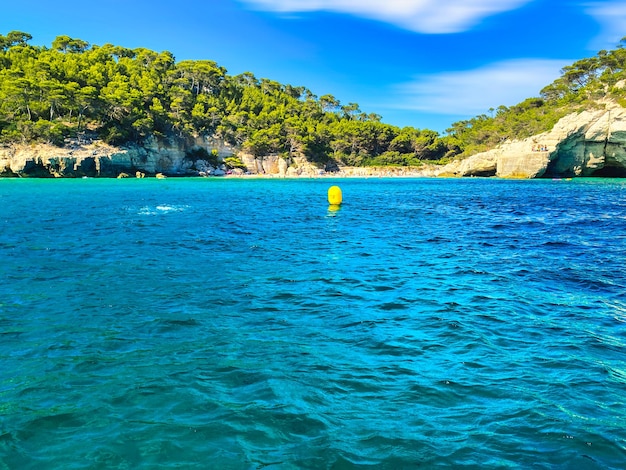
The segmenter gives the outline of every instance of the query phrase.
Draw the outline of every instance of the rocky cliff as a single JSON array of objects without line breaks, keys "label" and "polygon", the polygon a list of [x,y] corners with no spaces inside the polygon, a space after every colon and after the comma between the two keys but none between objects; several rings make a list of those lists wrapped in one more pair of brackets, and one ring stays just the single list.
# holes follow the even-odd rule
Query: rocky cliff
[{"label": "rocky cliff", "polygon": [[[421,170],[350,168],[333,168],[334,174],[345,176],[396,175],[413,176],[494,176],[508,178],[570,177],[577,176],[609,176],[626,177],[626,109],[614,102],[606,101],[598,104],[597,108],[566,116],[557,123],[551,131],[521,140],[508,141],[496,148],[436,169],[426,167]],[[98,141],[82,142],[70,142],[63,148],[46,145],[12,145],[0,147],[0,176],[41,177],[116,177],[122,175],[223,175],[227,169],[224,165],[212,163],[202,158],[202,150],[222,158],[236,154],[244,164],[248,173],[283,177],[316,176],[329,169],[307,161],[304,157],[285,158],[275,155],[256,157],[237,151],[222,142],[205,138],[190,142],[150,138],[142,145],[131,145],[115,148]]]},{"label": "rocky cliff", "polygon": [[607,101],[599,103],[598,109],[592,109],[566,116],[559,121],[552,130],[523,140],[508,141],[496,148],[447,165],[432,173],[436,176],[494,176],[512,178],[566,177],[581,176],[605,176],[626,177],[626,109],[613,102]]},{"label": "rocky cliff", "polygon": [[277,155],[256,157],[236,150],[220,141],[209,139],[198,139],[192,142],[151,138],[141,145],[133,144],[120,147],[111,146],[97,140],[85,142],[70,141],[64,148],[43,144],[22,145],[16,144],[0,147],[0,177],[92,177],[151,176],[161,174],[171,176],[220,176],[226,173],[226,165],[216,164],[202,158],[202,149],[208,154],[216,154],[219,160],[236,154],[247,168],[238,172],[254,175],[273,175],[282,177],[315,176],[323,172],[324,168],[309,162],[303,157],[285,159]]},{"label": "rocky cliff", "polygon": [[0,176],[41,177],[114,177],[126,174],[156,175],[160,173],[170,175],[224,174],[224,165],[215,165],[198,155],[197,149],[205,149],[209,153],[214,152],[219,157],[233,155],[233,150],[222,142],[199,138],[196,142],[185,142],[172,139],[166,140],[151,138],[142,145],[132,144],[121,147],[114,147],[97,140],[85,142],[72,141],[62,148],[44,144],[30,145],[21,145],[17,144],[0,147]]}]

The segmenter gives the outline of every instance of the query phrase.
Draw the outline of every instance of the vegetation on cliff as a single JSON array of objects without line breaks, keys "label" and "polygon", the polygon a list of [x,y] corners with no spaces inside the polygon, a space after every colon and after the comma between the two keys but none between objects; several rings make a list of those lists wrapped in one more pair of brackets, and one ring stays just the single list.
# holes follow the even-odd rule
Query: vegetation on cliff
[{"label": "vegetation on cliff", "polygon": [[490,110],[490,116],[483,114],[470,119],[455,123],[446,131],[449,135],[455,137],[463,150],[462,157],[492,148],[508,139],[521,139],[550,130],[559,119],[570,113],[596,107],[601,99],[611,99],[626,107],[626,47],[626,36],[620,42],[617,48],[609,51],[601,50],[595,57],[582,59],[562,69],[560,77],[542,89],[539,97],[529,98],[516,105],[509,107],[502,106]]},{"label": "vegetation on cliff", "polygon": [[281,84],[269,79],[259,79],[249,72],[233,76],[215,62],[208,60],[177,62],[171,53],[107,45],[99,46],[65,36],[58,36],[49,47],[30,46],[31,34],[14,31],[0,37],[0,142],[45,142],[62,145],[66,138],[79,138],[87,134],[99,137],[108,143],[140,142],[153,135],[188,138],[206,135],[217,138],[257,156],[271,154],[304,156],[311,161],[325,163],[332,161],[354,166],[379,165],[418,165],[425,160],[443,162],[490,148],[509,138],[521,138],[549,130],[560,117],[575,110],[592,106],[600,97],[609,96],[626,103],[626,89],[618,85],[626,76],[626,37],[615,50],[599,52],[596,57],[578,61],[564,69],[561,77],[543,89],[540,96],[510,107],[501,106],[477,117],[452,124],[444,136],[428,129],[402,128],[381,122],[381,115],[363,113],[355,103],[343,105],[332,95],[317,96],[305,87]]},{"label": "vegetation on cliff", "polygon": [[272,154],[304,156],[311,161],[325,163],[332,160],[349,165],[417,165],[423,160],[438,160],[452,157],[461,151],[456,140],[433,131],[398,127],[382,123],[379,115],[363,113],[355,103],[343,105],[332,95],[316,96],[303,86],[284,85],[268,79],[257,79],[251,72],[231,77],[224,68],[209,60],[176,62],[172,54],[140,48],[132,50],[109,44],[98,46],[66,36],[58,36],[49,47],[35,47],[27,44],[32,38],[28,33],[12,32],[0,38],[0,142],[46,142],[61,145],[67,137],[79,137],[87,132],[113,144],[140,142],[151,135],[174,136],[185,138],[206,135],[215,137],[257,156]]}]

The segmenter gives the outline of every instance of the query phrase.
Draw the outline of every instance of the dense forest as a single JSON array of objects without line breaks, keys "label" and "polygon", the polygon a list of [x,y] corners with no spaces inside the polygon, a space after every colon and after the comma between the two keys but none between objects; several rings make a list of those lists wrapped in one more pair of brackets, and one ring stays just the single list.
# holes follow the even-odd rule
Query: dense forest
[{"label": "dense forest", "polygon": [[0,37],[0,143],[21,142],[47,142],[60,146],[68,138],[92,135],[112,144],[141,141],[151,136],[189,138],[208,134],[257,156],[271,154],[304,156],[311,161],[324,163],[330,160],[353,166],[380,165],[419,165],[425,161],[443,162],[489,148],[508,138],[520,138],[550,129],[559,118],[570,112],[592,105],[598,98],[609,95],[626,105],[626,88],[618,86],[626,76],[626,37],[615,50],[599,52],[596,57],[581,60],[563,69],[561,77],[543,89],[540,97],[528,99],[517,105],[489,110],[490,114],[452,124],[443,136],[429,129],[401,128],[381,122],[381,115],[363,113],[355,102],[344,105],[332,95],[317,96],[303,86],[284,85],[269,79],[259,79],[249,72],[233,76],[215,62],[207,60],[177,62],[171,53],[107,45],[99,46],[65,36],[58,36],[49,47],[31,46],[31,34],[15,31]]}]

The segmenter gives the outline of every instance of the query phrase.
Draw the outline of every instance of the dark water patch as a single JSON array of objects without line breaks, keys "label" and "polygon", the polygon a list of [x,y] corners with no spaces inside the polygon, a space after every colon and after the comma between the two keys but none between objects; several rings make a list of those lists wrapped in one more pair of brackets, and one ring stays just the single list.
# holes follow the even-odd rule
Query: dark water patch
[{"label": "dark water patch", "polygon": [[442,243],[448,243],[452,242],[452,239],[440,236],[434,236],[436,237],[431,237],[427,239],[426,240],[427,243],[431,243],[435,244]]},{"label": "dark water patch", "polygon": [[410,308],[410,306],[405,303],[393,302],[386,302],[388,303],[381,304],[377,306],[377,308],[384,311],[403,310]]},{"label": "dark water patch", "polygon": [[294,293],[288,292],[282,292],[276,294],[272,296],[272,300],[288,301],[295,300],[299,300],[299,295]]},{"label": "dark water patch", "polygon": [[281,310],[280,308],[271,306],[261,306],[259,307],[250,307],[246,309],[246,311],[254,314],[255,313],[267,313],[280,312]]},{"label": "dark water patch", "polygon": [[179,326],[184,327],[196,327],[201,325],[201,324],[198,320],[194,319],[169,319],[165,320],[161,321],[166,325],[175,327]]},{"label": "dark water patch", "polygon": [[543,243],[543,245],[547,247],[564,248],[574,247],[575,245],[569,242],[560,240],[549,240]]},{"label": "dark water patch", "polygon": [[368,286],[370,287],[368,288],[374,291],[379,292],[391,291],[395,289],[395,287],[386,285],[376,285],[372,286]]}]

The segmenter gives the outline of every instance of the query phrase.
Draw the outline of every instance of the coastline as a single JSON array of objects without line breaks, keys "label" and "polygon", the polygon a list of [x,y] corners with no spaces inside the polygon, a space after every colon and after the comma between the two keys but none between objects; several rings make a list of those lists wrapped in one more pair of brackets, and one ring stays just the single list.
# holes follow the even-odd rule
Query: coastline
[{"label": "coastline", "polygon": [[376,177],[427,177],[438,176],[445,172],[444,166],[425,163],[417,167],[383,167],[379,166],[365,167],[335,166],[331,172],[301,157],[285,159],[277,155],[268,155],[261,157],[239,154],[244,167],[229,169],[223,162],[224,155],[217,164],[190,158],[186,148],[151,141],[150,145],[140,146],[114,147],[97,141],[61,147],[45,144],[13,144],[0,146],[0,178],[114,178],[213,177],[273,179],[278,178],[353,178]]},{"label": "coastline", "polygon": [[426,165],[418,169],[414,167],[394,167],[390,168],[370,167],[346,167],[334,172],[324,171],[315,172],[307,171],[302,172],[266,173],[248,173],[250,174],[236,173],[227,174],[218,177],[231,178],[258,179],[296,179],[300,178],[327,179],[340,178],[338,179],[355,178],[406,178],[429,177],[436,177],[438,167],[434,165]]}]

